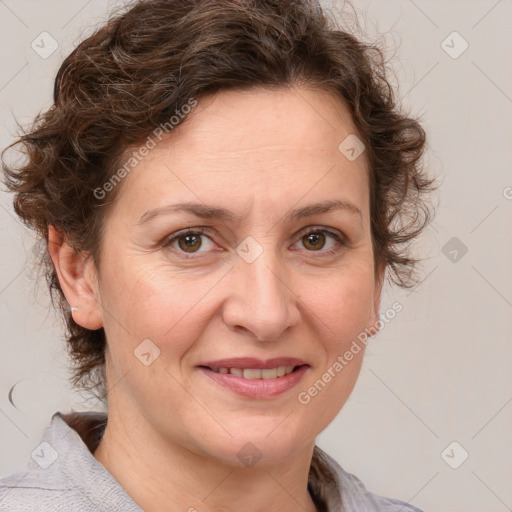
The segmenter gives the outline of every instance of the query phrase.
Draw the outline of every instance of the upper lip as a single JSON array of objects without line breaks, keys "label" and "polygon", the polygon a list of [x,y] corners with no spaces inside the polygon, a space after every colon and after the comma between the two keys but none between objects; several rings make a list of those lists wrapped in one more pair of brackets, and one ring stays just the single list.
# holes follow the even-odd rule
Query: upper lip
[{"label": "upper lip", "polygon": [[307,364],[306,362],[298,358],[286,357],[282,357],[263,360],[256,358],[238,357],[240,358],[231,358],[205,362],[200,364],[199,366],[205,366],[213,369],[224,368],[258,369],[268,369],[280,366],[301,366]]}]

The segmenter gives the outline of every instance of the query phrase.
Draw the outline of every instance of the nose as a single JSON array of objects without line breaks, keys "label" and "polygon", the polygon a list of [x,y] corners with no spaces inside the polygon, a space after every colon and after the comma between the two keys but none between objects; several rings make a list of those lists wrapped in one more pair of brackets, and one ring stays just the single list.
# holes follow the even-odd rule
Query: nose
[{"label": "nose", "polygon": [[228,299],[225,303],[223,313],[225,323],[232,329],[236,331],[248,331],[260,341],[271,341],[278,340],[286,330],[297,325],[300,319],[300,314],[297,304],[299,300],[297,293],[287,278],[289,274],[268,248],[253,262],[249,263],[242,258],[238,258],[234,268],[230,274]]}]

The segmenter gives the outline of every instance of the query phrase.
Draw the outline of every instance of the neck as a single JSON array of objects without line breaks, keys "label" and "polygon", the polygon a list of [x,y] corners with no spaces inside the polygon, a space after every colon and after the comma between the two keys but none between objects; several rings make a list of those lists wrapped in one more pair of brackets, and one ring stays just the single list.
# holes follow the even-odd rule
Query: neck
[{"label": "neck", "polygon": [[136,420],[124,418],[114,410],[109,410],[108,422],[103,436],[93,456],[108,470],[125,490],[142,509],[149,512],[167,510],[172,503],[172,510],[215,512],[231,510],[282,512],[302,510],[306,512],[318,512],[307,487],[309,471],[315,442],[304,447],[291,458],[283,463],[264,466],[236,467],[188,448],[156,433],[141,419]]}]

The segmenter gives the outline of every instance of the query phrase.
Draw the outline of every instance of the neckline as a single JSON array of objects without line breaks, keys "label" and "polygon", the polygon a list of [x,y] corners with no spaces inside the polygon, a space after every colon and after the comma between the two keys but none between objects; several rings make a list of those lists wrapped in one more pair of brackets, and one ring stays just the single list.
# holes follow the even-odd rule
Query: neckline
[{"label": "neckline", "polygon": [[[329,507],[328,503],[332,500],[332,494],[340,495],[339,484],[334,472],[330,467],[323,451],[315,444],[309,472],[308,481],[308,490],[314,502],[318,512],[328,512],[333,509]],[[108,421],[107,413],[103,412],[98,412],[89,411],[85,412],[56,413],[66,424],[66,425],[77,433],[89,451],[92,457],[101,440]],[[334,487],[336,489],[333,494]]]}]

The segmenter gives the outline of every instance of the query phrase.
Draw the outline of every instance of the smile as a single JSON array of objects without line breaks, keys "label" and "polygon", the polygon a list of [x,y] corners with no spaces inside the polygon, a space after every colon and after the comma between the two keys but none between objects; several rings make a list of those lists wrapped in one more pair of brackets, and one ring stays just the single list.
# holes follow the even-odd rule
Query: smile
[{"label": "smile", "polygon": [[253,380],[258,379],[266,379],[264,380],[279,378],[292,373],[299,366],[293,366],[278,366],[273,368],[263,369],[222,368],[209,368],[213,371],[223,374],[229,374]]},{"label": "smile", "polygon": [[227,390],[245,398],[256,399],[270,399],[283,394],[298,385],[304,375],[310,367],[308,364],[297,366],[278,366],[273,368],[259,369],[245,368],[229,368],[223,367],[214,369],[204,366],[199,366],[198,369],[208,378],[212,380],[223,390]]}]

